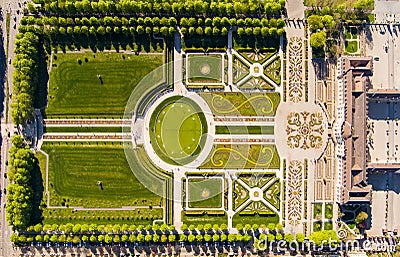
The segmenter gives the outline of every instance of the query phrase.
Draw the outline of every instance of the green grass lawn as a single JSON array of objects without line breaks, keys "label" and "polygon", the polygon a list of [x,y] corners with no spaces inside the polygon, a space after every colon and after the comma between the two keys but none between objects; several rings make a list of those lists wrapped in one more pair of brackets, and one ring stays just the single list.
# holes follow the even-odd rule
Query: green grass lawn
[{"label": "green grass lawn", "polygon": [[246,64],[240,59],[235,55],[233,55],[233,80],[235,84],[249,74],[249,68],[247,64]]},{"label": "green grass lawn", "polygon": [[257,215],[259,214],[251,215],[239,215],[237,212],[233,217],[233,224],[234,228],[239,223],[243,225],[246,224],[251,224],[266,225],[266,227],[269,223],[278,224],[279,222],[279,216],[275,214],[267,215]]},{"label": "green grass lawn", "polygon": [[218,134],[270,134],[274,134],[274,127],[272,126],[216,126],[215,129],[215,133]]},{"label": "green grass lawn", "polygon": [[257,187],[261,188],[265,185],[272,179],[276,177],[276,174],[266,173],[255,173],[247,172],[249,173],[245,173],[239,174],[239,178],[244,182],[250,187]]},{"label": "green grass lawn", "polygon": [[333,225],[332,222],[324,222],[324,230],[332,230],[333,229]]},{"label": "green grass lawn", "polygon": [[330,219],[334,218],[333,217],[333,204],[325,204],[325,218]]},{"label": "green grass lawn", "polygon": [[249,193],[247,189],[242,186],[239,182],[235,181],[233,185],[234,186],[233,191],[233,209],[235,210],[239,207],[245,202],[249,199]]},{"label": "green grass lawn", "polygon": [[182,211],[182,221],[184,224],[191,225],[191,224],[196,225],[201,224],[203,225],[208,223],[213,224],[227,224],[228,220],[227,219],[226,213],[225,215],[207,215],[209,214],[201,215],[186,215],[184,211]]},{"label": "green grass lawn", "polygon": [[[124,112],[127,101],[132,91],[140,80],[147,74],[162,64],[163,55],[149,55],[143,54],[139,55],[116,53],[103,53],[77,53],[55,54],[53,57],[53,66],[50,75],[48,102],[48,107],[45,112],[48,117],[69,116],[122,116]],[[101,79],[96,76],[101,74]]]},{"label": "green grass lawn", "polygon": [[190,55],[186,58],[188,58],[188,74],[189,82],[193,83],[202,82],[222,82],[222,59],[221,55]]},{"label": "green grass lawn", "polygon": [[209,93],[198,93],[208,104],[213,114],[223,116],[233,116],[237,115],[250,116],[274,116],[280,101],[280,97],[279,93],[238,93],[234,92],[218,93]]},{"label": "green grass lawn", "polygon": [[280,189],[281,185],[279,180],[278,180],[275,182],[264,191],[264,198],[272,205],[278,210],[280,209]]},{"label": "green grass lawn", "polygon": [[189,178],[188,185],[189,203],[189,207],[194,208],[218,208],[222,207],[222,194],[223,190],[222,185],[222,180],[215,178],[208,179],[198,178]]},{"label": "green grass lawn", "polygon": [[[122,127],[45,127],[45,132],[48,133],[72,132],[95,133],[101,132],[106,133],[122,133]],[[124,129],[128,131],[129,128]]]},{"label": "green grass lawn", "polygon": [[346,52],[351,53],[356,53],[358,50],[358,42],[356,41],[346,41],[345,44],[345,48]]},{"label": "green grass lawn", "polygon": [[318,221],[317,222],[313,222],[313,231],[318,231],[322,230],[322,222]]},{"label": "green grass lawn", "polygon": [[315,219],[317,219],[317,216],[321,215],[321,219],[322,217],[322,204],[320,203],[315,203],[317,204],[313,204],[314,208],[313,210],[314,218]]},{"label": "green grass lawn", "polygon": [[199,167],[202,168],[220,169],[229,168],[242,168],[246,169],[255,168],[263,168],[276,169],[280,167],[280,158],[275,145],[243,145],[239,144],[237,145],[215,145],[210,155],[204,163]]},{"label": "green grass lawn", "polygon": [[164,107],[157,117],[155,128],[156,137],[159,144],[160,148],[164,149],[165,153],[174,159],[180,159],[191,155],[196,149],[198,144],[199,144],[202,133],[202,126],[199,115],[196,112],[192,106],[185,102],[171,103]]},{"label": "green grass lawn", "polygon": [[264,74],[274,81],[276,83],[279,85],[281,81],[281,61],[279,57],[278,57],[264,68]]},{"label": "green grass lawn", "polygon": [[201,151],[201,147],[205,142],[205,137],[201,136],[207,132],[207,125],[205,117],[198,105],[190,99],[177,96],[166,99],[157,106],[152,114],[149,126],[151,143],[154,150],[161,159],[171,164],[181,165],[186,164],[194,160]]},{"label": "green grass lawn", "polygon": [[[130,168],[126,160],[123,146],[117,143],[112,144],[108,143],[88,144],[82,145],[69,142],[67,146],[66,143],[45,143],[41,149],[49,154],[49,186],[51,205],[62,206],[107,207],[138,206],[158,206],[162,203],[162,199],[144,187],[136,178]],[[97,184],[97,180],[102,182],[102,188]]]},{"label": "green grass lawn", "polygon": [[75,223],[82,224],[84,223],[89,224],[94,223],[99,225],[118,224],[128,224],[143,225],[152,224],[154,220],[158,219],[162,219],[163,215],[163,209],[146,209],[126,210],[122,211],[118,210],[109,210],[105,211],[91,210],[83,210],[75,211],[71,208],[65,209],[52,209],[46,208],[43,212],[43,224],[58,224]]}]

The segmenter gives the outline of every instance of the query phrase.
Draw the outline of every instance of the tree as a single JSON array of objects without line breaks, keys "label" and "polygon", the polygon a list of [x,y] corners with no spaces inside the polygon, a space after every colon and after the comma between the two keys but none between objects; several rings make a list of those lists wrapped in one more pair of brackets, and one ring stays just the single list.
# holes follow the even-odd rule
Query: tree
[{"label": "tree", "polygon": [[110,244],[113,240],[113,235],[109,234],[106,234],[104,240],[104,241],[106,244]]},{"label": "tree", "polygon": [[174,234],[170,234],[168,237],[168,242],[175,242],[176,240],[176,236]]},{"label": "tree", "polygon": [[168,35],[168,27],[164,26],[160,28],[160,31],[161,35],[166,36]]},{"label": "tree", "polygon": [[40,235],[36,235],[35,237],[35,241],[38,242],[43,242],[43,236],[39,234]]},{"label": "tree", "polygon": [[206,234],[205,236],[204,234],[204,239],[206,242],[210,242],[212,240],[212,236],[208,234]]},{"label": "tree", "polygon": [[305,234],[301,233],[297,233],[296,236],[296,241],[300,243],[304,242],[305,238]]},{"label": "tree", "polygon": [[275,231],[275,224],[271,223],[270,222],[267,226],[267,228],[269,232],[270,233],[274,233]]},{"label": "tree", "polygon": [[336,22],[335,22],[333,17],[330,15],[324,15],[322,18],[322,23],[323,23],[325,28],[329,30],[331,30],[335,28],[336,26]]},{"label": "tree", "polygon": [[79,233],[81,230],[81,225],[79,224],[75,224],[72,229],[72,232],[75,234]]},{"label": "tree", "polygon": [[203,235],[199,234],[197,234],[196,237],[196,241],[199,242],[203,241]]},{"label": "tree", "polygon": [[228,29],[225,27],[224,26],[221,30],[221,35],[224,36],[228,35]]},{"label": "tree", "polygon": [[360,212],[359,212],[355,219],[356,224],[360,224],[361,223],[365,220],[368,219],[369,215],[366,212],[362,211]]},{"label": "tree", "polygon": [[204,30],[205,35],[210,36],[212,35],[212,31],[211,27],[206,27]]},{"label": "tree", "polygon": [[80,227],[80,231],[83,233],[85,233],[89,231],[89,225],[88,224],[84,224]]},{"label": "tree", "polygon": [[156,234],[153,234],[152,238],[153,242],[157,243],[158,242],[160,241],[160,236]]},{"label": "tree", "polygon": [[105,236],[103,235],[99,235],[97,239],[99,243],[100,242],[104,242],[105,238]]},{"label": "tree", "polygon": [[196,30],[196,34],[199,35],[203,35],[203,31],[202,27],[197,27]]},{"label": "tree", "polygon": [[135,234],[131,234],[130,236],[129,234],[129,242],[133,243],[137,241],[138,241],[138,240]]},{"label": "tree", "polygon": [[95,235],[91,235],[89,239],[91,243],[92,242],[97,242],[97,237]]},{"label": "tree", "polygon": [[193,241],[197,238],[192,234],[191,233],[188,237],[188,241],[191,242],[195,242]]},{"label": "tree", "polygon": [[168,34],[172,36],[173,35],[174,35],[176,31],[175,27],[169,27],[168,32]]},{"label": "tree", "polygon": [[307,18],[307,22],[311,31],[313,31],[313,32],[319,29],[322,29],[323,27],[322,19],[321,16],[317,15],[311,15]]},{"label": "tree", "polygon": [[312,233],[311,234],[309,237],[310,241],[314,243],[316,245],[328,245],[335,246],[341,241],[334,230],[324,230],[322,231],[316,231]]},{"label": "tree", "polygon": [[259,229],[259,225],[258,224],[254,224],[253,223],[252,228],[254,231]]},{"label": "tree", "polygon": [[180,228],[181,231],[185,231],[188,227],[186,224],[182,224]]},{"label": "tree", "polygon": [[153,238],[151,234],[147,234],[144,238],[145,241],[148,242],[152,241]]},{"label": "tree", "polygon": [[188,237],[184,234],[180,234],[179,237],[179,241],[181,242],[189,240],[188,239]]},{"label": "tree", "polygon": [[226,234],[221,234],[220,237],[220,241],[223,242],[227,241],[228,237]]},{"label": "tree", "polygon": [[310,39],[310,45],[314,48],[320,48],[324,46],[326,42],[326,35],[325,31],[319,31],[321,32],[316,32],[311,34]]},{"label": "tree", "polygon": [[284,236],[284,240],[288,243],[292,242],[293,240],[294,242],[294,236],[291,234],[285,234]]},{"label": "tree", "polygon": [[240,223],[239,222],[236,226],[236,229],[239,231],[237,232],[242,232],[243,230],[243,225]]},{"label": "tree", "polygon": [[220,240],[220,236],[218,234],[214,234],[212,237],[212,239],[214,242],[218,242]]},{"label": "tree", "polygon": [[236,240],[237,234],[229,234],[228,237],[228,242],[234,242]]},{"label": "tree", "polygon": [[227,229],[227,224],[221,224],[220,227],[221,231],[226,231]]},{"label": "tree", "polygon": [[212,227],[212,229],[215,231],[213,232],[217,232],[219,229],[219,225],[218,224],[214,224]]},{"label": "tree", "polygon": [[[137,241],[140,242],[144,242],[145,240],[145,236],[142,234],[138,234],[137,237]],[[151,234],[150,236],[149,234],[150,238],[149,240],[151,240]]]}]

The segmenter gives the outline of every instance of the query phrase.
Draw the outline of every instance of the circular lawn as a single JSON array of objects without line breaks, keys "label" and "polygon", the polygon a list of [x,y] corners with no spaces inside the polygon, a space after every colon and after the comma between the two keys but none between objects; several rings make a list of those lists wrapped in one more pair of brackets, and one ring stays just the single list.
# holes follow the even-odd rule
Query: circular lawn
[{"label": "circular lawn", "polygon": [[152,116],[150,127],[151,131],[152,145],[159,157],[168,163],[182,165],[186,164],[194,160],[196,156],[200,153],[204,141],[202,135],[207,133],[207,127],[205,117],[198,105],[190,99],[182,97],[172,97],[162,102],[155,110]]}]

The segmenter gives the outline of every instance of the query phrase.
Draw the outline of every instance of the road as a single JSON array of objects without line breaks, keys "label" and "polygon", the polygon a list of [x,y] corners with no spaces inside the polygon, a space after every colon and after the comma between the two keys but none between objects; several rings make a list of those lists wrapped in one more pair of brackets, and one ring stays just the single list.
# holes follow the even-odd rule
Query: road
[{"label": "road", "polygon": [[[8,186],[8,180],[4,178],[4,173],[7,172],[7,167],[6,162],[8,159],[8,151],[11,145],[10,139],[8,135],[9,130],[12,134],[13,129],[13,125],[10,118],[10,101],[6,103],[7,92],[12,92],[12,78],[13,68],[7,59],[2,62],[7,64],[6,78],[9,87],[7,91],[7,83],[4,83],[3,88],[5,97],[3,100],[3,112],[1,116],[1,135],[2,139],[1,148],[1,168],[0,172],[1,184],[1,191]],[[6,13],[10,12],[10,26],[9,35],[8,54],[8,58],[12,60],[14,59],[14,43],[18,28],[19,23],[22,16],[22,8],[23,1],[19,0],[0,0],[1,2],[2,15],[3,19],[2,26],[3,42],[5,48],[7,47],[6,17]],[[11,229],[7,224],[4,205],[5,201],[5,195],[3,194],[1,198],[0,211],[0,256],[15,256],[15,254],[10,241]],[[7,49],[3,50],[7,53]]]}]

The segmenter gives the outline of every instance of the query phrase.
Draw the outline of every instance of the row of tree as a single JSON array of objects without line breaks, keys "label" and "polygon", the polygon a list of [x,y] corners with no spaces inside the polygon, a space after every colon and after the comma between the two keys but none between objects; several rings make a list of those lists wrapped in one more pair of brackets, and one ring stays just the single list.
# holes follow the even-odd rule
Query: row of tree
[{"label": "row of tree", "polygon": [[[305,236],[302,232],[295,235],[289,234],[283,234],[279,233],[275,235],[262,233],[257,236],[253,235],[245,234],[188,234],[190,235],[173,233],[169,234],[149,233],[146,231],[141,231],[143,232],[132,234],[117,234],[113,233],[101,234],[31,234],[24,233],[18,234],[14,233],[11,237],[11,241],[16,244],[22,244],[34,242],[40,242],[45,243],[49,242],[54,243],[74,243],[76,244],[82,242],[98,243],[100,242],[108,244],[115,243],[145,243],[152,243],[183,242],[248,242],[253,239],[255,243],[254,245],[261,245],[259,243],[283,241],[287,243],[295,242],[298,244],[302,244],[305,240]],[[309,237],[310,242],[315,245],[328,245],[335,246],[339,244],[341,241],[334,230],[325,230],[314,232]]]},{"label": "row of tree", "polygon": [[[25,232],[32,234],[38,234],[42,233],[51,234],[97,234],[108,233],[123,234],[142,233],[142,232],[154,234],[167,234],[176,233],[175,226],[166,224],[142,225],[131,225],[125,224],[121,225],[117,224],[113,225],[109,224],[108,225],[86,224],[76,224],[69,223],[65,224],[44,224],[46,225],[38,224],[27,227]],[[179,228],[185,234],[220,234],[227,233],[227,224],[214,224],[206,223],[208,224],[188,225],[184,224]],[[240,234],[258,234],[259,232],[276,234],[277,232],[280,233],[283,231],[283,224],[275,224],[271,223],[266,226],[259,226],[257,223],[252,225],[248,224],[243,225],[239,223],[236,228]]]},{"label": "row of tree", "polygon": [[173,15],[183,16],[183,14],[200,15],[227,15],[232,16],[237,15],[260,14],[272,16],[273,15],[280,15],[285,6],[285,0],[278,1],[270,0],[261,1],[257,0],[227,1],[201,1],[203,0],[187,1],[181,0],[172,2],[168,0],[148,1],[114,0],[105,0],[93,1],[85,0],[79,1],[35,0],[34,2],[42,5],[43,8],[38,9],[33,5],[28,5],[29,11],[34,12],[39,11],[43,11],[51,13],[74,15],[79,14],[85,14],[89,13],[102,14],[116,13],[130,15],[152,14]]},{"label": "row of tree", "polygon": [[263,18],[231,18],[224,16],[225,17],[204,18],[184,17],[178,18],[172,17],[168,18],[164,17],[130,17],[132,18],[113,16],[106,16],[101,18],[95,17],[83,17],[69,18],[52,16],[48,17],[39,17],[30,16],[22,18],[21,22],[22,25],[34,25],[69,26],[79,25],[92,26],[136,26],[140,25],[145,26],[175,26],[186,27],[207,26],[220,27],[218,28],[235,26],[242,27],[257,27],[261,26],[266,27],[271,27],[282,28],[286,25],[284,19],[280,18],[269,18],[271,19]]},{"label": "row of tree", "polygon": [[21,234],[13,234],[11,237],[11,241],[15,244],[22,244],[33,242],[67,243],[72,243],[89,242],[94,243],[103,242],[107,244],[125,242],[135,243],[152,242],[156,243],[160,242],[164,243],[169,242],[221,242],[249,242],[253,237],[249,235],[233,234],[216,234],[212,235],[206,234],[205,235],[199,234],[195,235],[191,234],[190,235],[180,234],[148,234],[140,233],[138,234],[126,234],[118,235],[120,234],[80,235],[52,234],[39,234],[35,235]]},{"label": "row of tree", "polygon": [[[159,27],[148,27],[140,25],[136,27],[128,27],[124,26],[120,27],[103,26],[93,27],[82,26],[52,27],[45,27],[43,31],[46,34],[55,37],[59,35],[83,36],[109,35],[113,34],[115,35],[122,34],[127,36],[130,35],[134,36],[147,34],[150,35],[173,36],[176,31],[176,27],[169,27],[165,26]],[[182,35],[187,36],[201,35],[210,36],[226,36],[228,33],[228,28],[224,27],[220,28],[206,26],[208,27],[197,27],[181,28],[180,31]],[[284,28],[279,29],[264,27],[251,27],[247,28],[239,28],[237,32],[239,36],[256,36],[260,35],[264,37],[278,37],[284,33]]]},{"label": "row of tree", "polygon": [[32,212],[32,201],[33,193],[31,185],[31,173],[34,167],[34,158],[33,154],[28,147],[25,146],[21,136],[18,135],[12,138],[12,146],[9,151],[10,155],[9,162],[9,169],[8,176],[10,183],[7,188],[8,191],[6,204],[6,218],[10,226],[12,226],[13,230],[25,230],[29,224]]},{"label": "row of tree", "polygon": [[13,86],[11,110],[11,116],[14,124],[22,124],[33,117],[33,98],[35,89],[38,82],[38,70],[39,56],[38,52],[39,44],[39,38],[35,33],[26,31],[26,33],[18,33],[15,42],[15,57],[13,61],[13,65],[15,69],[13,75]]}]

